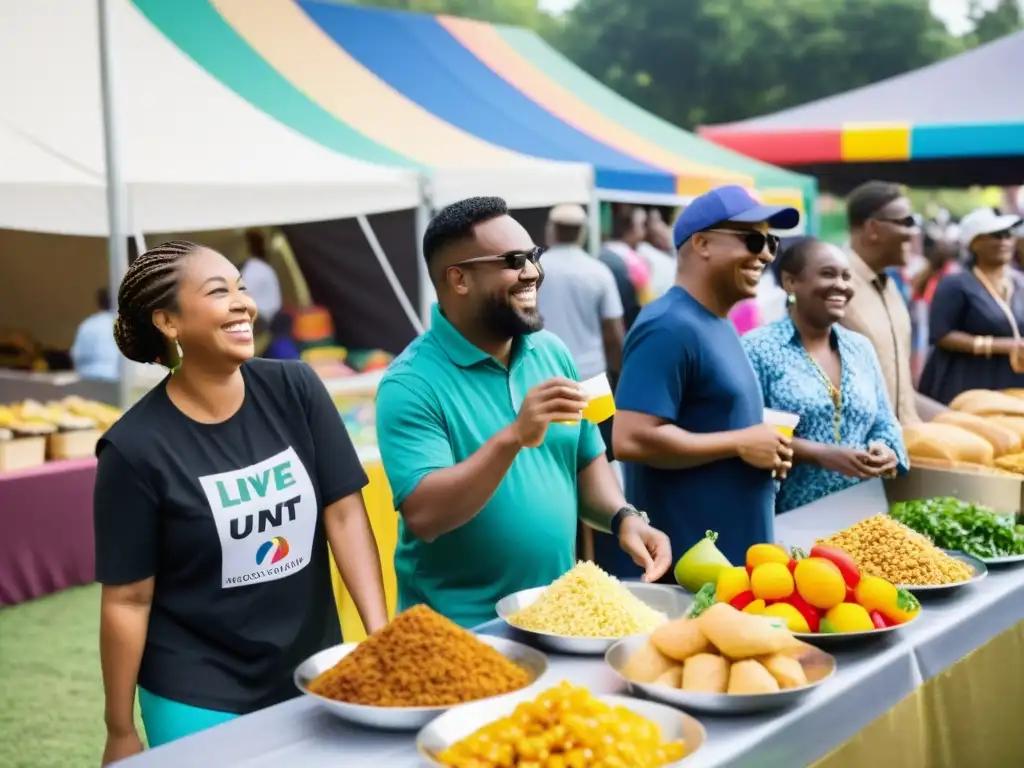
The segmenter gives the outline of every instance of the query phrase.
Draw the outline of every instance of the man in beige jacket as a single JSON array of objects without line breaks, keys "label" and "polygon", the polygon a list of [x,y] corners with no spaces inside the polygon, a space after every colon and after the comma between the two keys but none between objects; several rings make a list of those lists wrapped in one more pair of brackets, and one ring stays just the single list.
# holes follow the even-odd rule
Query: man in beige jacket
[{"label": "man in beige jacket", "polygon": [[850,236],[850,253],[855,293],[847,308],[843,325],[866,336],[873,344],[882,369],[890,399],[897,418],[904,425],[930,419],[946,408],[915,391],[910,362],[912,350],[910,314],[904,296],[885,270],[904,266],[917,225],[911,204],[900,184],[872,181],[858,186],[846,199]]}]

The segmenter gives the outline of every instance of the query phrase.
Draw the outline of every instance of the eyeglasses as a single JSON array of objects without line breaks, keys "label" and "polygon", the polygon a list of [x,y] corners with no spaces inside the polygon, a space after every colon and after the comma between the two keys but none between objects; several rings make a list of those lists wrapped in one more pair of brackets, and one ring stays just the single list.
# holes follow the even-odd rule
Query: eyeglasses
[{"label": "eyeglasses", "polygon": [[539,246],[527,251],[511,251],[503,254],[477,257],[454,263],[449,268],[488,263],[503,263],[505,269],[520,271],[524,269],[527,261],[539,267],[540,259],[546,249]]},{"label": "eyeglasses", "polygon": [[744,231],[724,229],[710,229],[702,231],[707,232],[726,234],[736,236],[744,242],[749,252],[753,255],[761,254],[767,246],[768,251],[773,257],[777,254],[780,244],[780,238],[774,234],[755,231]]},{"label": "eyeglasses", "polygon": [[987,236],[995,239],[1002,240],[1006,240],[1011,239],[1015,236],[1012,230],[1007,229],[996,232],[990,233],[986,233]]},{"label": "eyeglasses", "polygon": [[908,229],[918,227],[920,222],[916,215],[907,215],[909,216],[898,218],[872,217],[874,220],[886,223],[894,224]]}]

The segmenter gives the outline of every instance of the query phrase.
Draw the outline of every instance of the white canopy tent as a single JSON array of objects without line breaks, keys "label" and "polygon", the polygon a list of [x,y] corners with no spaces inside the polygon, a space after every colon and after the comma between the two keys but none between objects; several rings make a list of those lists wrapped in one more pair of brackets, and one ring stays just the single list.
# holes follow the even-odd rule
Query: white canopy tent
[{"label": "white canopy tent", "polygon": [[[127,216],[124,227],[130,232],[196,230],[329,219],[417,207],[422,200],[416,171],[373,166],[334,152],[276,122],[208,74],[158,32],[130,2],[110,0],[111,40],[120,176],[125,189]],[[81,206],[72,217],[62,211],[63,188],[77,171],[79,182],[103,183],[106,174],[97,5],[90,0],[36,0],[0,4],[0,70],[9,74],[0,79],[0,119],[26,144],[35,145],[16,165],[0,159],[2,188],[29,182],[36,191],[3,217],[4,227],[84,235],[108,235],[105,206]],[[1,158],[20,151],[3,148]]]}]

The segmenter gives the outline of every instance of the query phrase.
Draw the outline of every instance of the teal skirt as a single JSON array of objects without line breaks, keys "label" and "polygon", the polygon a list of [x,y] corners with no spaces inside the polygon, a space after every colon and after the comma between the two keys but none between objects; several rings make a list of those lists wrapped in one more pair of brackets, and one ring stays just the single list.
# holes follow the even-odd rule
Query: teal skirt
[{"label": "teal skirt", "polygon": [[239,715],[200,708],[163,698],[139,687],[138,691],[139,703],[148,745],[153,748],[229,721],[235,719]]}]

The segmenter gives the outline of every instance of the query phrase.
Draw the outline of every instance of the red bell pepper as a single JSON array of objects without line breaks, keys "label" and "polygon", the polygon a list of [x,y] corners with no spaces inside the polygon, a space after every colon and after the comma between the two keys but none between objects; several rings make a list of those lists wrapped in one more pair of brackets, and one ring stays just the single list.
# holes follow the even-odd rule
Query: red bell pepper
[{"label": "red bell pepper", "polygon": [[819,631],[821,616],[820,612],[808,603],[795,591],[791,595],[778,602],[786,603],[797,609],[808,625],[810,632],[815,633]]},{"label": "red bell pepper", "polygon": [[861,577],[860,570],[850,555],[839,548],[820,545],[815,545],[810,552],[810,557],[820,557],[830,561],[838,567],[848,587],[856,587]]},{"label": "red bell pepper", "polygon": [[876,629],[884,629],[891,626],[886,620],[884,616],[877,611],[871,611],[869,615]]},{"label": "red bell pepper", "polygon": [[796,567],[799,561],[807,557],[806,553],[800,547],[792,547],[790,555],[791,558],[787,564],[788,569],[791,574],[795,574]]},{"label": "red bell pepper", "polygon": [[734,608],[741,611],[754,601],[755,597],[752,591],[748,590],[740,593],[734,597],[729,603]]},{"label": "red bell pepper", "polygon": [[848,585],[847,584],[846,591],[846,595],[844,599],[844,603],[850,603],[857,604],[855,590]]}]

